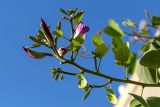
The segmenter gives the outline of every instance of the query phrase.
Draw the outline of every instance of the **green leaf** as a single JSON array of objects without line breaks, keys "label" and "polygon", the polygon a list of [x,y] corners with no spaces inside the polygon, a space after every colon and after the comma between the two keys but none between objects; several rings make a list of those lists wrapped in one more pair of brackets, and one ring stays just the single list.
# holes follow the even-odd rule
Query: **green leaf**
[{"label": "green leaf", "polygon": [[31,46],[28,48],[36,48],[41,46],[42,45],[36,43]]},{"label": "green leaf", "polygon": [[85,39],[84,35],[79,35],[71,41],[71,43],[70,47],[72,51],[77,51],[81,48],[83,44]]},{"label": "green leaf", "polygon": [[56,30],[52,32],[54,33],[53,34],[57,37],[62,37],[63,36],[63,32],[60,30]]},{"label": "green leaf", "polygon": [[95,46],[97,46],[104,43],[101,37],[97,35],[94,35],[92,41]]},{"label": "green leaf", "polygon": [[127,73],[132,75],[134,72],[135,67],[137,58],[137,54],[133,53],[131,54],[130,55],[128,65]]},{"label": "green leaf", "polygon": [[77,12],[73,18],[75,23],[77,24],[82,20],[84,13],[83,11],[79,11],[81,12]]},{"label": "green leaf", "polygon": [[108,51],[109,49],[109,44],[107,47],[104,43],[99,45],[98,45],[95,52],[96,56],[97,56],[101,59]]},{"label": "green leaf", "polygon": [[28,38],[36,43],[41,44],[41,45],[44,44],[42,41],[32,36],[29,36]]},{"label": "green leaf", "polygon": [[143,52],[147,52],[150,48],[150,43],[148,43],[144,45],[141,47],[141,49]]},{"label": "green leaf", "polygon": [[152,50],[148,52],[141,58],[140,63],[142,65],[146,67],[147,67],[151,68],[156,69],[160,68],[160,59],[159,61],[160,55],[160,49],[156,50]]},{"label": "green leaf", "polygon": [[132,20],[128,19],[122,23],[124,26],[133,27],[131,28],[136,28],[137,26]]},{"label": "green leaf", "polygon": [[146,99],[150,107],[160,107],[160,97],[149,97]]},{"label": "green leaf", "polygon": [[142,105],[138,100],[134,99],[132,99],[130,103],[130,106],[128,107],[146,107]]},{"label": "green leaf", "polygon": [[133,94],[129,93],[130,95],[134,97],[134,99],[135,99],[140,102],[141,105],[144,105],[141,107],[145,106],[143,107],[149,107],[149,106],[145,100],[140,96]]},{"label": "green leaf", "polygon": [[78,83],[78,87],[81,88],[85,88],[87,85],[87,81],[85,77],[81,74],[77,74],[76,77],[80,79]]},{"label": "green leaf", "polygon": [[91,92],[92,88],[90,88],[90,90],[86,92],[84,96],[83,95],[83,100],[86,100],[89,96]]},{"label": "green leaf", "polygon": [[56,82],[59,78],[60,74],[61,73],[57,73],[55,77]]},{"label": "green leaf", "polygon": [[104,27],[104,31],[103,29],[104,33],[106,33],[106,34],[111,36],[114,37],[119,37],[119,38],[123,36],[125,34],[123,32],[117,23],[112,19],[111,18],[108,22],[108,25],[105,29]]},{"label": "green leaf", "polygon": [[118,101],[116,96],[112,89],[105,87],[104,86],[105,90],[107,90],[108,93],[107,98],[112,104],[117,104]]},{"label": "green leaf", "polygon": [[160,17],[156,16],[153,16],[152,19],[152,24],[153,26],[160,25]]},{"label": "green leaf", "polygon": [[124,44],[122,47],[117,50],[117,52],[115,52],[115,58],[116,64],[121,65],[119,66],[124,66],[128,64],[127,61],[128,63],[129,57],[131,53],[127,45],[128,44]]},{"label": "green leaf", "polygon": [[70,15],[69,14],[65,9],[60,8],[60,12],[66,15]]},{"label": "green leaf", "polygon": [[112,40],[112,49],[114,53],[118,51],[119,49],[120,48],[124,45],[123,40],[122,42],[121,38],[119,38],[113,37]]}]

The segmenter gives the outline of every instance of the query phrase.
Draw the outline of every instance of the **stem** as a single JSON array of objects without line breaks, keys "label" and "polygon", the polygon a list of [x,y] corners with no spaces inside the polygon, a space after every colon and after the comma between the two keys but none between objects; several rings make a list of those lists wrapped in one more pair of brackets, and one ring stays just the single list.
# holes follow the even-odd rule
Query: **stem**
[{"label": "stem", "polygon": [[141,97],[142,97],[144,89],[144,86],[142,86],[142,88]]},{"label": "stem", "polygon": [[77,64],[76,63],[69,60],[63,59],[67,62],[65,63],[68,63],[74,66],[79,69],[84,71],[86,73],[91,74],[96,76],[101,77],[108,80],[108,79],[115,82],[129,83],[131,84],[147,87],[160,87],[160,84],[153,84],[143,83],[131,80],[126,80],[112,77],[104,74],[95,72],[91,70],[85,68]]},{"label": "stem", "polygon": [[100,68],[101,62],[102,59],[99,60],[99,63],[97,71],[98,73]]},{"label": "stem", "polygon": [[96,57],[94,57],[94,59],[95,69],[98,73],[97,61]]},{"label": "stem", "polygon": [[[70,21],[71,33],[71,38],[70,40],[71,42],[74,37],[74,30],[73,23],[73,19],[68,20]],[[73,55],[73,50],[71,53],[71,60],[73,61],[74,60]]]}]

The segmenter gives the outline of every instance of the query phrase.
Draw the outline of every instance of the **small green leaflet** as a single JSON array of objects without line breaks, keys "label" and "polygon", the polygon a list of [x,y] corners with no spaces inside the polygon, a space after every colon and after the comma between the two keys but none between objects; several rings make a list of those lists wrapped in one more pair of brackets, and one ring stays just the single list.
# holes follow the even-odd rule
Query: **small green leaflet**
[{"label": "small green leaflet", "polygon": [[54,33],[53,34],[57,37],[62,37],[63,36],[63,32],[60,30],[56,30],[52,32]]},{"label": "small green leaflet", "polygon": [[77,74],[76,77],[80,79],[78,83],[78,87],[81,88],[85,88],[87,85],[87,81],[85,77],[81,74]]},{"label": "small green leaflet", "polygon": [[128,19],[125,19],[127,20],[122,23],[124,26],[133,27],[131,28],[136,28],[137,26],[132,20]]},{"label": "small green leaflet", "polygon": [[104,43],[101,37],[97,35],[94,35],[92,39],[93,44],[96,46],[97,46]]},{"label": "small green leaflet", "polygon": [[99,45],[98,45],[95,52],[96,56],[97,56],[101,59],[108,51],[109,49],[109,44],[107,47],[104,43]]},{"label": "small green leaflet", "polygon": [[78,11],[76,15],[75,13],[75,16],[73,18],[75,23],[77,24],[82,20],[84,13],[85,12],[81,11],[79,13]]},{"label": "small green leaflet", "polygon": [[104,86],[105,90],[107,90],[108,93],[107,98],[112,104],[117,104],[118,101],[116,96],[112,89],[105,87]]}]

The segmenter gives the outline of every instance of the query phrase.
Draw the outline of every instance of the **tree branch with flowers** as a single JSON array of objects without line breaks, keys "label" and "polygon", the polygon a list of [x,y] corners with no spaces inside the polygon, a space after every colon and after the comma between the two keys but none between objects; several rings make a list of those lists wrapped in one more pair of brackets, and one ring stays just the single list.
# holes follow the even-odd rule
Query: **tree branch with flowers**
[{"label": "tree branch with flowers", "polygon": [[[122,23],[130,30],[126,31],[123,31],[115,20],[111,19],[108,21],[108,25],[96,34],[93,37],[92,42],[96,49],[91,51],[91,56],[90,60],[94,62],[94,71],[80,65],[76,60],[79,58],[79,54],[86,55],[86,49],[84,45],[85,37],[89,31],[89,26],[85,25],[82,21],[83,16],[84,12],[77,9],[69,9],[67,10],[60,8],[60,12],[64,15],[60,21],[59,21],[55,30],[51,32],[50,28],[42,18],[41,21],[41,29],[38,29],[38,34],[35,36],[28,36],[34,43],[31,47],[23,47],[24,51],[31,57],[37,59],[43,58],[48,56],[49,57],[59,60],[60,64],[64,65],[65,64],[70,64],[80,72],[69,72],[60,68],[50,68],[53,77],[56,80],[60,79],[63,80],[64,76],[72,76],[78,78],[78,87],[84,91],[84,95],[83,100],[85,100],[90,94],[92,90],[97,88],[101,88],[105,89],[108,93],[107,98],[111,103],[116,104],[118,101],[114,92],[111,86],[114,82],[118,82],[137,85],[142,87],[142,91],[141,95],[137,95],[130,93],[133,97],[132,101],[130,103],[130,107],[136,107],[140,106],[149,107],[158,107],[160,99],[159,97],[150,97],[146,99],[142,98],[144,87],[160,87],[160,76],[158,68],[160,68],[160,35],[160,17],[154,16],[152,18],[146,10],[146,17],[149,21],[143,23],[140,27],[140,30],[137,30],[138,27],[136,23],[129,19],[127,19]],[[144,43],[140,51],[143,55],[139,62],[143,66],[149,69],[152,69],[153,77],[156,81],[153,83],[147,83],[131,80],[128,78],[134,73],[136,64],[138,59],[137,57],[137,53],[132,52],[130,48],[130,44],[136,43],[140,41]],[[124,78],[113,77],[105,74],[100,71],[101,62],[105,55],[108,51],[110,46],[111,45],[114,56],[114,59],[117,66],[121,66],[125,68],[125,72],[126,74]],[[84,74],[88,74],[103,78],[106,82],[100,85],[96,85],[95,83],[91,83],[87,82],[86,75]],[[63,21],[67,21],[70,26],[71,36],[67,38],[61,28]],[[33,51],[32,49],[42,47],[40,46],[44,46],[48,49],[52,51],[52,53],[42,52]],[[102,38],[103,35],[111,36],[112,40],[112,44],[106,45]],[[70,43],[64,47],[58,47],[58,44],[61,38],[65,39],[63,40]],[[126,42],[123,41],[124,35],[129,38],[132,38],[132,41]],[[152,29],[156,30],[153,35]]]}]

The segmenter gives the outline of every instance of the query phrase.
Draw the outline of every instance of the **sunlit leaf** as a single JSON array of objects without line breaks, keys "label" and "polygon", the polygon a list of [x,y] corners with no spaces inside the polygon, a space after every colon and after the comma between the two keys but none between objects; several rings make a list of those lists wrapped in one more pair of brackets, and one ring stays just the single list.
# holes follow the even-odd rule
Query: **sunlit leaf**
[{"label": "sunlit leaf", "polygon": [[105,87],[105,91],[106,89],[108,93],[107,98],[112,104],[117,104],[118,101],[116,96],[112,89]]},{"label": "sunlit leaf", "polygon": [[84,13],[85,12],[81,11],[79,13],[78,11],[76,15],[75,13],[75,16],[73,18],[75,23],[77,24],[82,20]]},{"label": "sunlit leaf", "polygon": [[78,36],[71,41],[71,43],[70,47],[72,51],[77,51],[81,48],[83,44],[85,39],[84,35],[80,35]]},{"label": "sunlit leaf", "polygon": [[135,24],[132,20],[128,19],[122,23],[124,24],[122,25],[130,27],[135,28],[137,27],[136,22]]},{"label": "sunlit leaf", "polygon": [[122,47],[117,50],[117,52],[115,52],[115,58],[116,64],[120,65],[121,66],[125,66],[126,65],[128,60],[131,53],[127,45],[128,44],[124,44]]},{"label": "sunlit leaf", "polygon": [[108,22],[108,25],[105,29],[104,27],[104,31],[103,29],[104,33],[106,33],[108,35],[115,37],[121,37],[125,34],[123,32],[117,23],[118,22],[116,22],[112,19],[111,18]]},{"label": "sunlit leaf", "polygon": [[78,83],[78,87],[81,88],[85,88],[87,85],[87,81],[85,77],[81,74],[77,74],[76,77],[80,79]]},{"label": "sunlit leaf", "polygon": [[99,45],[98,45],[95,52],[96,56],[99,56],[97,57],[101,58],[107,53],[109,49],[109,44],[107,47],[104,43]]},{"label": "sunlit leaf", "polygon": [[120,48],[124,45],[123,40],[122,42],[121,38],[119,38],[113,37],[112,40],[112,49],[114,53],[118,51],[119,49]]},{"label": "sunlit leaf", "polygon": [[56,30],[52,32],[54,33],[53,34],[57,37],[62,37],[63,36],[63,32],[60,30]]},{"label": "sunlit leaf", "polygon": [[101,37],[97,35],[94,35],[92,41],[95,46],[97,46],[104,43]]}]

